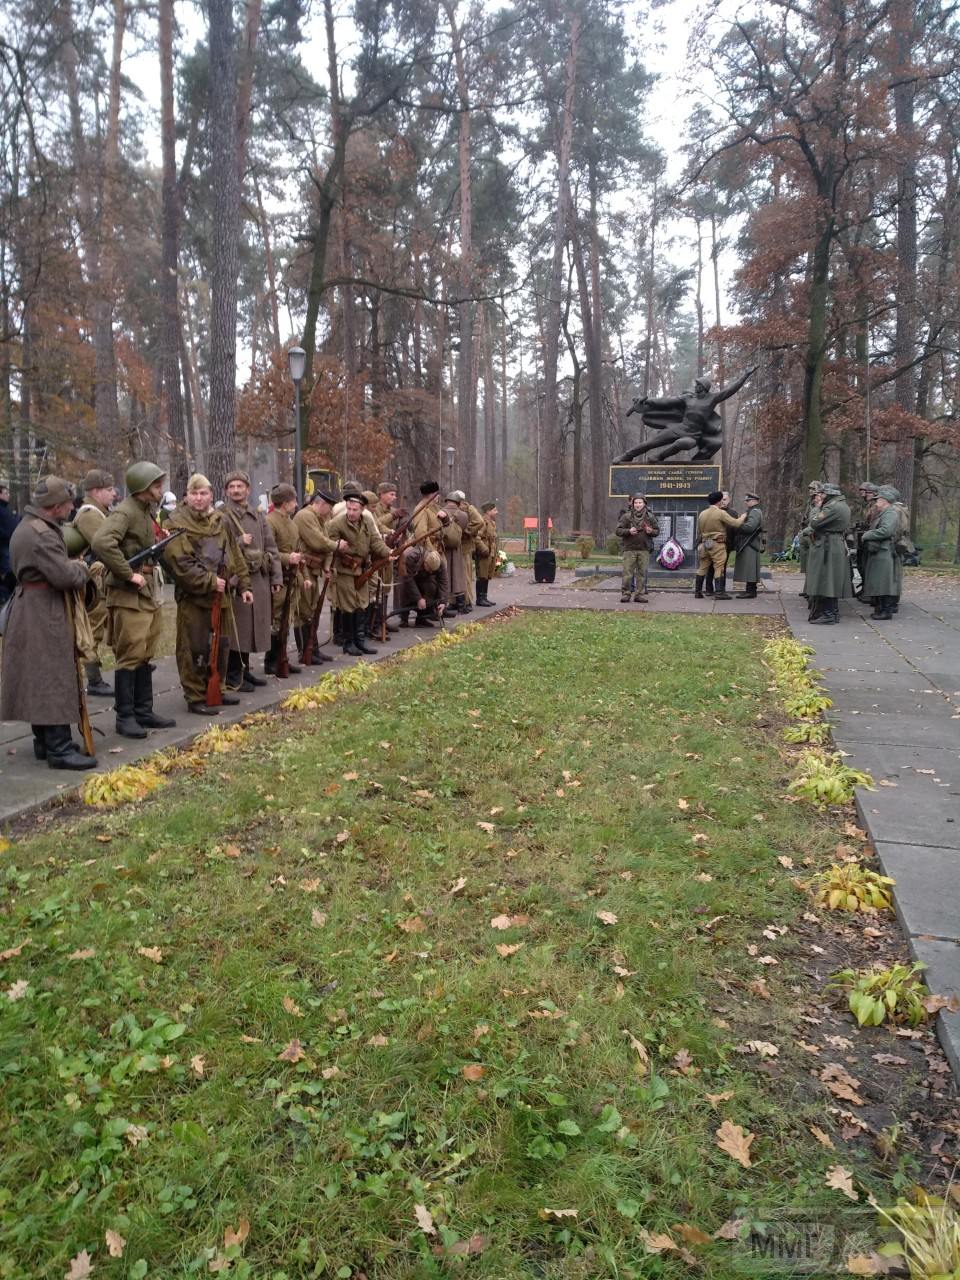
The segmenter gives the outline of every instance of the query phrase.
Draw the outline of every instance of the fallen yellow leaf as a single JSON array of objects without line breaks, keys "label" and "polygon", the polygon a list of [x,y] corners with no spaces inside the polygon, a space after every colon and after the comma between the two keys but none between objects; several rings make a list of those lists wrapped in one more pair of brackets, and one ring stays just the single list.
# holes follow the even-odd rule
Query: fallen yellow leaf
[{"label": "fallen yellow leaf", "polygon": [[747,1132],[740,1126],[725,1119],[716,1132],[716,1140],[718,1147],[745,1168],[751,1168],[750,1149],[755,1137],[752,1133]]}]

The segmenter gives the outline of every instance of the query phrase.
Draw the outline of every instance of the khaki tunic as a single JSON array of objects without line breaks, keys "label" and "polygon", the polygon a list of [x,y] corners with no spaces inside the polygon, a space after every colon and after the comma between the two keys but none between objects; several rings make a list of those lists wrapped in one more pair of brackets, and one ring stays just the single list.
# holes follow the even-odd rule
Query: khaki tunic
[{"label": "khaki tunic", "polygon": [[424,534],[430,534],[424,540],[423,546],[431,547],[443,556],[445,552],[445,548],[442,536],[442,523],[438,517],[436,504],[431,503],[418,512],[413,519],[411,527],[413,537],[417,538]]},{"label": "khaki tunic", "polygon": [[272,596],[272,615],[271,628],[274,633],[279,631],[284,602],[288,588],[291,592],[291,603],[289,613],[289,622],[294,623],[298,616],[298,600],[302,582],[302,570],[297,566],[290,566],[290,555],[300,549],[298,531],[292,517],[277,508],[268,513],[266,520],[274,536],[282,569],[282,578],[283,590]]},{"label": "khaki tunic", "polygon": [[80,719],[79,681],[73,627],[67,610],[66,593],[85,588],[89,574],[82,561],[69,559],[59,525],[46,510],[28,505],[10,540],[11,567],[18,580],[3,643],[0,673],[0,719],[40,725],[78,724]]},{"label": "khaki tunic", "polygon": [[[237,535],[237,546],[247,565],[255,603],[248,605],[237,597],[233,603],[236,634],[230,637],[232,649],[241,653],[262,653],[269,649],[271,633],[273,586],[282,584],[282,571],[280,558],[272,530],[264,514],[246,503],[236,504],[228,499],[222,510],[229,530]],[[253,541],[248,545],[241,544],[238,536],[245,533],[251,534]]]},{"label": "khaki tunic", "polygon": [[468,523],[467,512],[452,504],[447,510],[450,519],[443,529],[442,535],[448,571],[450,596],[454,598],[459,595],[466,595],[468,587],[466,573],[466,566],[463,554],[463,544]]},{"label": "khaki tunic", "polygon": [[365,519],[366,511],[357,524],[351,524],[345,513],[331,518],[327,525],[327,535],[335,541],[344,540],[350,545],[349,560],[345,559],[345,553],[338,551],[333,556],[332,565],[337,607],[347,613],[365,608],[369,600],[370,582],[357,586],[356,577],[363,572],[370,558],[378,559],[390,556],[390,549],[384,541],[372,517]]},{"label": "khaki tunic", "polygon": [[[379,500],[372,509],[372,514],[382,535],[385,537],[395,529],[397,521],[395,508],[384,506]],[[382,568],[378,573],[387,595],[394,581],[393,564],[391,563]]]},{"label": "khaki tunic", "polygon": [[[108,616],[105,594],[106,571],[101,560],[96,559],[89,567],[91,579],[96,588],[96,600],[86,608],[93,636],[95,648],[98,654],[107,632]],[[91,547],[95,536],[107,517],[107,511],[96,503],[88,501],[79,508],[72,523]]]},{"label": "khaki tunic", "polygon": [[118,669],[133,669],[152,660],[159,642],[161,626],[161,588],[159,578],[153,566],[142,566],[145,586],[138,588],[129,583],[133,573],[127,562],[132,556],[158,542],[158,530],[148,506],[132,496],[125,499],[103,520],[93,538],[90,550],[106,567],[106,601],[108,612],[108,640],[114,652]]},{"label": "khaki tunic", "polygon": [[222,598],[220,648],[217,658],[221,674],[225,676],[228,653],[235,645],[235,628],[231,588],[250,591],[250,572],[220,510],[214,508],[205,516],[199,515],[184,503],[175,510],[170,519],[169,530],[180,529],[185,532],[173,543],[165,558],[174,579],[177,608],[176,656],[180,678],[188,704],[205,701],[211,636],[211,613],[217,595],[216,576],[225,576],[229,585]]},{"label": "khaki tunic", "polygon": [[465,593],[470,604],[475,603],[475,592],[474,588],[476,575],[475,556],[478,540],[482,539],[484,531],[484,519],[482,513],[472,504],[468,502],[461,504],[469,519],[461,542],[461,553],[463,558],[466,581]]},{"label": "khaki tunic", "polygon": [[[723,575],[727,557],[727,530],[738,528],[746,521],[746,514],[733,518],[717,505],[711,505],[701,512],[698,518],[698,551],[699,555],[697,573],[703,577],[712,563],[716,576]],[[708,538],[714,543],[711,549],[707,549],[703,542]]]},{"label": "khaki tunic", "polygon": [[[311,560],[302,578],[298,605],[297,618],[300,625],[310,623],[320,596],[324,571],[329,567],[332,554],[336,547],[336,541],[327,536],[326,527],[330,520],[323,520],[312,506],[306,506],[292,518],[298,533],[300,548]],[[304,585],[308,579],[312,585],[308,588]]]},{"label": "khaki tunic", "polygon": [[482,539],[478,544],[477,571],[479,578],[486,580],[493,578],[497,571],[498,539],[496,521],[488,515],[484,515],[484,522],[485,529]]}]

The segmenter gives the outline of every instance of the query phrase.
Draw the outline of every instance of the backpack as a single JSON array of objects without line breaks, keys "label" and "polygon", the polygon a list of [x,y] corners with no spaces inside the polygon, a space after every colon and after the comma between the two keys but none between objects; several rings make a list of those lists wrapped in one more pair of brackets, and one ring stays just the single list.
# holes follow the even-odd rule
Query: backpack
[{"label": "backpack", "polygon": [[902,559],[906,559],[916,556],[916,547],[909,535],[909,527],[910,521],[908,508],[901,502],[894,504],[898,517],[898,523],[893,542],[894,553]]},{"label": "backpack", "polygon": [[671,536],[663,545],[657,557],[657,562],[667,570],[676,570],[683,565],[685,557],[684,548]]}]

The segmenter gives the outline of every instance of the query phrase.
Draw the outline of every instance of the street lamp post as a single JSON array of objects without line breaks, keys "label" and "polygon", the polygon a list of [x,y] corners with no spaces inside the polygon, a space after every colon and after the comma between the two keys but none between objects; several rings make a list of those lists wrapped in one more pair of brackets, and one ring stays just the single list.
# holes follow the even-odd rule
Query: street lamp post
[{"label": "street lamp post", "polygon": [[451,492],[453,483],[452,479],[454,462],[455,450],[453,446],[448,446],[445,451],[446,455],[448,478],[448,482],[447,493]]},{"label": "street lamp post", "polygon": [[306,353],[301,347],[296,346],[288,350],[288,365],[289,373],[295,387],[295,429],[294,452],[294,485],[297,496],[298,507],[303,503],[303,483],[301,449],[301,383],[305,373]]}]

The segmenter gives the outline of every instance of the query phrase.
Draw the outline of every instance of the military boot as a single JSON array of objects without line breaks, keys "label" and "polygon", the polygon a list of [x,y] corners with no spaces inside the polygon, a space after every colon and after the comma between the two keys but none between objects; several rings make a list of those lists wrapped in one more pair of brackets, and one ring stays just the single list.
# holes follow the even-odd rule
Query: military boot
[{"label": "military boot", "polygon": [[747,583],[743,592],[733,598],[739,600],[756,599],[757,597],[757,583]]},{"label": "military boot", "polygon": [[175,727],[176,720],[157,715],[154,711],[154,695],[152,685],[152,673],[148,664],[143,664],[134,670],[134,714],[137,724],[144,728],[164,728]]},{"label": "military boot", "polygon": [[354,644],[361,654],[375,655],[379,650],[367,643],[366,630],[366,610],[361,608],[353,612],[354,626]]},{"label": "military boot", "polygon": [[344,612],[339,609],[333,609],[333,643],[339,645],[345,645],[351,637],[348,633],[349,629],[345,625],[345,617]]},{"label": "military boot", "polygon": [[726,592],[726,575],[724,573],[715,578],[715,587],[714,596],[715,600],[730,600],[733,598]]},{"label": "military boot", "polygon": [[265,656],[264,663],[264,673],[267,675],[276,675],[276,664],[279,646],[279,634],[274,632],[271,636],[271,641],[270,648]]},{"label": "military boot", "polygon": [[631,600],[631,591],[628,587],[627,589],[622,589],[621,592],[620,603],[629,603]]},{"label": "military boot", "polygon": [[358,647],[356,633],[356,614],[348,611],[341,611],[341,626],[342,646],[344,654],[352,656],[362,656],[362,650]]},{"label": "military boot", "polygon": [[820,607],[816,617],[810,618],[811,624],[826,625],[834,625],[839,622],[838,599],[819,596],[818,601]]},{"label": "military boot", "polygon": [[112,696],[114,691],[112,687],[103,680],[100,664],[96,662],[85,664],[85,673],[87,682],[86,691],[87,695],[101,697]]},{"label": "military boot", "polygon": [[134,709],[136,670],[117,669],[115,673],[115,690],[116,732],[122,736],[135,739],[145,739],[148,735],[146,729],[137,722]]},{"label": "military boot", "polygon": [[315,627],[313,635],[313,646],[312,661],[311,665],[321,665],[321,664],[334,661],[333,656],[326,653],[322,650],[317,630]]},{"label": "military boot", "polygon": [[44,737],[47,764],[49,768],[77,771],[93,769],[98,765],[96,757],[87,756],[76,749],[76,745],[71,737],[69,726],[64,725],[44,726]]},{"label": "military boot", "polygon": [[266,686],[267,681],[254,674],[250,665],[250,653],[241,653],[240,657],[242,662],[245,681],[254,687]]},{"label": "military boot", "polygon": [[700,599],[704,598],[703,586],[704,582],[704,576],[696,575],[695,580],[695,591],[694,595],[696,599]]},{"label": "military boot", "polygon": [[[33,751],[36,759],[42,761],[47,759],[46,732],[46,726],[40,725],[31,725],[33,736]],[[77,753],[82,753],[84,749],[82,744],[71,739],[72,749]]]},{"label": "military boot", "polygon": [[880,611],[874,616],[879,620],[893,620],[894,616],[892,606],[895,600],[894,597],[885,596],[880,598]]}]

